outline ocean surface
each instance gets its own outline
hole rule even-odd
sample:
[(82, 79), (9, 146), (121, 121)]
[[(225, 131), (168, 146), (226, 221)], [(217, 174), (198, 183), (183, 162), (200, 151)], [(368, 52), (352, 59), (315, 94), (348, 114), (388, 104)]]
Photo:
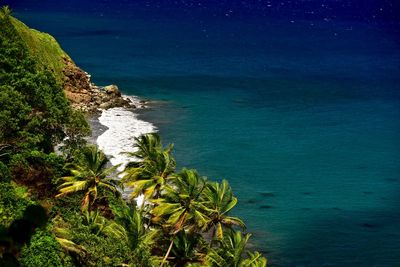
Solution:
[(143, 132), (158, 130), (166, 143), (175, 143), (175, 155), (180, 167), (196, 168), (202, 174), (213, 180), (228, 179), (240, 201), (233, 214), (243, 218), (252, 234), (250, 247), (261, 251), (268, 257), (270, 266), (400, 266), (400, 26), (393, 10), (388, 10), (390, 1), (368, 1), (370, 9), (363, 10), (351, 1), (353, 10), (337, 7), (326, 10), (322, 6), (344, 1), (302, 1), (309, 6), (303, 13), (301, 4), (285, 10), (280, 3), (295, 3), (300, 1), (270, 1), (261, 8), (247, 9), (221, 4), (214, 8), (207, 6), (208, 1), (185, 1), (194, 5), (185, 9), (154, 3), (163, 1), (113, 1), (96, 1), (79, 5), (76, 1), (66, 1), (65, 6), (47, 1), (32, 4), (23, 1), (14, 6), (16, 16), (31, 26), (53, 34), (76, 63), (91, 74), (94, 82), (100, 85), (117, 84), (124, 93), (155, 101), (149, 108), (132, 113), (125, 110), (110, 110), (100, 117), (100, 122), (112, 129), (103, 134), (98, 141), (108, 154), (118, 157), (118, 150), (129, 149), (133, 136)]

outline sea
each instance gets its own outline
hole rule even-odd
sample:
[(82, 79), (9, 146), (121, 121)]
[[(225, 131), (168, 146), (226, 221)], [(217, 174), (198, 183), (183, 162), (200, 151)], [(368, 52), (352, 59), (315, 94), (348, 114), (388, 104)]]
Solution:
[(34, 28), (52, 34), (78, 65), (92, 75), (92, 79), (97, 85), (117, 84), (124, 94), (149, 101), (148, 108), (131, 111), (118, 108), (103, 112), (98, 121), (104, 128), (96, 143), (110, 156), (112, 164), (122, 163), (128, 160), (119, 152), (132, 150), (133, 137), (148, 132), (159, 131), (165, 144), (174, 142), (178, 169), (183, 167), (194, 168), (210, 180), (228, 180), (239, 200), (231, 214), (243, 218), (251, 235), (248, 247), (262, 252), (269, 259), (269, 266), (400, 266), (400, 10), (398, 1), (291, 0), (273, 1), (194, 1), (190, 0), (162, 1), (97, 0), (93, 1), (24, 1), (9, 1), (15, 16)]

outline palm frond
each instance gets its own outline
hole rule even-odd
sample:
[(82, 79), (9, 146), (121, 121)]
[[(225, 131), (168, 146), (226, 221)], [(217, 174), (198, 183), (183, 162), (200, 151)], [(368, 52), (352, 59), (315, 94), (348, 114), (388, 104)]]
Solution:
[(70, 230), (66, 228), (56, 227), (52, 229), (54, 230), (53, 231), (56, 239), (63, 249), (68, 250), (66, 251), (73, 252), (79, 254), (85, 253), (86, 251), (85, 247), (77, 244), (70, 240), (71, 234)]
[(86, 252), (86, 250), (84, 246), (82, 246), (78, 245), (70, 240), (63, 238), (56, 237), (55, 239), (56, 239), (63, 249), (68, 250), (66, 251), (74, 252), (78, 254), (80, 254)]
[(81, 191), (87, 188), (88, 184), (87, 181), (78, 181), (74, 182), (68, 182), (61, 185), (59, 191), (60, 193), (55, 197), (59, 197), (64, 196), (68, 194), (76, 192)]
[(226, 217), (222, 219), (221, 222), (222, 223), (225, 225), (230, 226), (238, 226), (244, 229), (246, 228), (246, 226), (244, 222), (239, 218), (235, 217)]
[(91, 145), (84, 148), (82, 152), (82, 158), (77, 162), (69, 163), (64, 166), (72, 175), (61, 178), (64, 182), (58, 188), (60, 193), (55, 197), (61, 197), (74, 192), (85, 191), (85, 194), (82, 200), (81, 205), (83, 210), (87, 209), (88, 207), (96, 201), (98, 192), (97, 186), (103, 187), (113, 192), (116, 192), (120, 182), (110, 177), (116, 170), (119, 166), (114, 166), (110, 168), (105, 168), (108, 160), (104, 153), (95, 146)]
[(247, 253), (248, 258), (242, 261), (240, 265), (240, 267), (266, 267), (267, 265), (267, 259), (260, 254), (258, 251), (254, 252), (255, 253), (249, 252)]

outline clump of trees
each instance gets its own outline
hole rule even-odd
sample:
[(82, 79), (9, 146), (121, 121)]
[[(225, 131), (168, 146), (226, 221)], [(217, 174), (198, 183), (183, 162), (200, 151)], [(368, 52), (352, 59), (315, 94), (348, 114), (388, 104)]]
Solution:
[[(236, 217), (230, 216), (229, 212), (234, 208), (237, 202), (227, 181), (215, 182), (209, 181), (195, 170), (185, 168), (179, 171), (175, 171), (175, 161), (172, 155), (172, 144), (164, 148), (157, 133), (142, 135), (135, 139), (136, 152), (130, 154), (133, 160), (122, 173), (122, 185), (112, 177), (116, 175), (115, 167), (107, 168), (104, 155), (95, 145), (82, 148), (82, 156), (72, 164), (67, 164), (66, 167), (73, 176), (62, 177), (57, 198), (61, 199), (69, 195), (78, 199), (76, 204), (81, 207), (70, 217), (59, 214), (55, 224), (58, 229), (64, 228), (67, 233), (60, 237), (62, 245), (76, 257), (79, 262), (86, 264), (89, 258), (95, 257), (87, 240), (103, 237), (108, 240), (114, 240), (112, 245), (127, 253), (109, 259), (114, 263), (136, 266), (266, 266), (267, 261), (259, 252), (246, 251), (246, 244), (251, 235), (242, 232), (245, 228), (243, 221)], [(131, 198), (125, 202), (118, 193), (122, 186), (132, 190)], [(139, 195), (144, 195), (144, 202), (137, 208), (135, 199)], [(97, 261), (97, 266), (108, 262)], [(84, 232), (86, 232), (85, 238), (80, 238)]]
[[(160, 137), (154, 133), (141, 136), (135, 140), (136, 152), (130, 154), (132, 160), (121, 174), (116, 172), (117, 166), (109, 167), (107, 157), (96, 146), (87, 145), (83, 137), (91, 131), (82, 113), (72, 110), (53, 74), (38, 66), (26, 46), (15, 30), (10, 20), (11, 11), (3, 6), (0, 12), (0, 219), (0, 266), (205, 266), (266, 266), (267, 261), (260, 253), (246, 250), (246, 244), (251, 236), (244, 232), (246, 224), (240, 219), (229, 214), (238, 202), (227, 181), (215, 182), (208, 180), (193, 169), (176, 170), (176, 162), (173, 156), (173, 145), (163, 146)], [(123, 199), (121, 193), (124, 188), (131, 192), (130, 199)], [(64, 139), (64, 146), (56, 153), (54, 147)], [(137, 196), (143, 196), (144, 202), (139, 206), (135, 205)]]

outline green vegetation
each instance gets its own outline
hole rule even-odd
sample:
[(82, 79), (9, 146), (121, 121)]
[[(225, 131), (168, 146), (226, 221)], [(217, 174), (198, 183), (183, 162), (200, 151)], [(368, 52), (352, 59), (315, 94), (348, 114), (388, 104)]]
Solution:
[(32, 29), (27, 26), (22, 22), (10, 16), (10, 11), (8, 7), (3, 7), (2, 13), (7, 15), (16, 32), (21, 39), (40, 69), (44, 70), (46, 69), (51, 72), (60, 84), (63, 80), (64, 58), (70, 59), (68, 55), (64, 52), (56, 40), (51, 35)]
[(118, 180), (108, 177), (116, 170), (118, 166), (116, 166), (109, 168), (105, 168), (108, 160), (104, 154), (95, 146), (87, 146), (82, 149), (82, 158), (78, 164), (74, 163), (68, 164), (67, 167), (73, 176), (66, 176), (61, 178), (64, 182), (60, 185), (59, 194), (55, 197), (61, 197), (74, 192), (84, 191), (84, 196), (82, 200), (82, 210), (88, 210), (98, 198), (98, 190), (102, 187), (113, 192), (117, 192)]
[(131, 196), (133, 198), (137, 197), (141, 194), (144, 194), (146, 200), (150, 198), (158, 198), (160, 194), (161, 189), (165, 184), (175, 170), (176, 163), (171, 154), (172, 152), (173, 146), (171, 145), (166, 148), (163, 148), (159, 136), (155, 135), (144, 135), (136, 139), (137, 152), (128, 153), (129, 156), (139, 159), (139, 161), (130, 163), (124, 174), (123, 182), (133, 190)]
[(32, 237), (29, 243), (23, 247), (21, 251), (20, 264), (23, 266), (31, 267), (44, 266), (74, 266), (72, 263), (72, 259), (69, 255), (65, 253), (60, 245), (51, 233), (43, 230), (38, 230)]
[[(158, 134), (143, 135), (135, 140), (136, 152), (130, 154), (132, 161), (121, 174), (116, 173), (117, 166), (108, 169), (106, 156), (95, 146), (87, 146), (83, 137), (89, 133), (89, 128), (82, 114), (71, 109), (60, 85), (60, 65), (54, 65), (64, 54), (53, 38), (29, 29), (11, 16), (11, 12), (6, 6), (0, 10), (0, 230), (0, 266), (212, 266), (266, 266), (266, 260), (257, 252), (248, 251), (245, 246), (251, 235), (241, 232), (246, 228), (241, 219), (228, 215), (238, 202), (227, 181), (217, 182), (209, 181), (195, 170), (185, 168), (177, 172), (172, 145), (163, 146)], [(130, 200), (124, 200), (120, 193), (124, 187), (132, 192)], [(137, 208), (134, 197), (144, 194), (144, 204)], [(56, 151), (54, 147), (63, 141), (64, 145)], [(123, 175), (122, 181), (115, 179), (117, 175)]]

